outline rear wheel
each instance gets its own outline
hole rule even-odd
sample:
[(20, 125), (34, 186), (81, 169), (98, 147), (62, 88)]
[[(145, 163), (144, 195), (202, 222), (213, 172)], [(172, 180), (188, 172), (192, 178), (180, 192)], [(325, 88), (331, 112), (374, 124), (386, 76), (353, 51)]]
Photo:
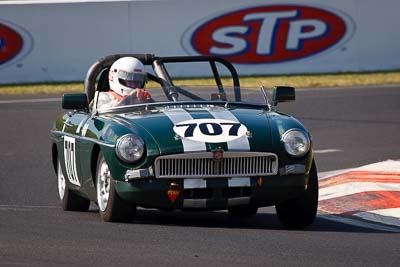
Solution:
[(131, 221), (135, 215), (136, 207), (130, 205), (120, 198), (116, 192), (114, 184), (115, 182), (111, 175), (108, 165), (103, 156), (102, 152), (100, 152), (98, 159), (97, 165), (96, 178), (97, 202), (99, 207), (99, 210), (102, 221), (111, 222), (124, 222)]
[(232, 207), (228, 208), (228, 212), (232, 217), (243, 218), (248, 218), (253, 216), (257, 213), (258, 209), (258, 207), (252, 206), (234, 206), (236, 207)]
[(307, 189), (304, 194), (297, 198), (293, 199), (280, 203), (276, 205), (276, 210), (278, 217), (280, 221), (285, 227), (293, 229), (299, 229), (303, 228), (312, 224), (316, 216), (318, 204), (318, 180), (316, 167), (314, 161), (313, 161), (309, 176), (309, 180)]
[(62, 172), (61, 165), (60, 161), (58, 160), (57, 170), (58, 186), (58, 191), (61, 202), (61, 203), (63, 210), (70, 211), (87, 211), (90, 205), (90, 201), (78, 195), (68, 188), (67, 183), (66, 185), (66, 180)]

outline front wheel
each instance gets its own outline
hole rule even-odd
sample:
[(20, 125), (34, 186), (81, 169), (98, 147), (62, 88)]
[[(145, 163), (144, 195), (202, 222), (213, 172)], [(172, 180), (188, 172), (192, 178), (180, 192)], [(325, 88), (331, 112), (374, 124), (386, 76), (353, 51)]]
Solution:
[(97, 164), (96, 179), (97, 201), (99, 209), (101, 220), (107, 222), (127, 222), (132, 220), (135, 214), (136, 207), (130, 205), (121, 199), (116, 192), (114, 184), (115, 182), (111, 175), (108, 165), (104, 158), (104, 155), (100, 151)]
[(318, 180), (316, 166), (313, 159), (312, 165), (309, 176), (309, 180), (307, 188), (304, 194), (297, 198), (288, 200), (283, 202), (276, 205), (276, 211), (279, 219), (282, 224), (286, 227), (292, 229), (299, 229), (303, 228), (312, 224), (315, 219), (317, 211), (318, 205)]
[(59, 198), (60, 196), (61, 203), (63, 210), (70, 211), (87, 211), (90, 205), (90, 201), (87, 199), (80, 196), (76, 194), (71, 190), (67, 187), (66, 180), (62, 172), (60, 160), (58, 160), (57, 170), (58, 188)]

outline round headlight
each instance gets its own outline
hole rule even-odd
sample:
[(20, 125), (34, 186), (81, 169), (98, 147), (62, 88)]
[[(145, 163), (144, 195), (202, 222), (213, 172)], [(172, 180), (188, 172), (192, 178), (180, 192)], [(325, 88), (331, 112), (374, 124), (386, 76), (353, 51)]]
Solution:
[(132, 134), (126, 134), (118, 139), (117, 141), (116, 148), (116, 153), (119, 159), (128, 163), (133, 163), (139, 160), (142, 156), (144, 152), (144, 143), (143, 139), (136, 135)]
[(282, 141), (284, 145), (286, 152), (290, 155), (296, 157), (301, 157), (307, 154), (310, 148), (310, 139), (308, 135), (303, 131), (299, 129), (293, 129), (286, 131), (282, 136)]

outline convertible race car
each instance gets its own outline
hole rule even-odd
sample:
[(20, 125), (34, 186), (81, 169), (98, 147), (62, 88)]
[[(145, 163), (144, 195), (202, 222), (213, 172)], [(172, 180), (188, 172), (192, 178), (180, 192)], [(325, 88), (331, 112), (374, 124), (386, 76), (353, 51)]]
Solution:
[[(239, 78), (233, 65), (223, 58), (211, 56), (160, 57), (150, 54), (123, 54), (104, 57), (90, 67), (85, 80), (85, 93), (65, 94), (62, 98), (62, 107), (69, 111), (57, 118), (51, 131), (52, 147), (52, 162), (57, 175), (59, 195), (63, 210), (82, 211), (88, 210), (91, 200), (98, 205), (100, 216), (103, 221), (133, 221), (137, 207), (184, 211), (225, 210), (233, 217), (249, 217), (255, 215), (260, 207), (275, 206), (279, 221), (287, 228), (303, 228), (311, 224), (316, 216), (318, 200), (318, 182), (316, 166), (314, 161), (310, 134), (300, 122), (292, 117), (276, 111), (277, 103), (295, 100), (295, 88), (278, 85), (268, 90), (262, 86), (258, 89), (246, 90), (240, 87)], [(105, 108), (98, 107), (98, 96), (109, 90), (108, 72), (114, 61), (127, 56), (136, 58), (144, 64), (148, 77), (147, 91), (151, 92), (152, 101), (144, 103), (131, 103)], [(188, 68), (205, 68), (214, 78), (216, 84), (204, 86), (191, 86), (179, 85), (179, 71), (184, 64), (189, 64)], [(220, 78), (228, 75), (229, 85)]]

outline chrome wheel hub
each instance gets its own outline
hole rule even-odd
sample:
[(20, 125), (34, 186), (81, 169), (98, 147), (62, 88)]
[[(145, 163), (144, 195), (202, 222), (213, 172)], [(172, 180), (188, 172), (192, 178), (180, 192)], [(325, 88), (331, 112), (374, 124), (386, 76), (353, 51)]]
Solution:
[(104, 212), (107, 207), (108, 201), (109, 200), (110, 190), (111, 176), (109, 168), (106, 162), (103, 160), (100, 165), (98, 170), (97, 181), (97, 195), (98, 205), (100, 210)]
[(61, 169), (61, 165), (59, 161), (58, 164), (57, 174), (58, 180), (58, 190), (60, 199), (63, 200), (65, 192), (66, 183), (65, 178), (63, 174)]

